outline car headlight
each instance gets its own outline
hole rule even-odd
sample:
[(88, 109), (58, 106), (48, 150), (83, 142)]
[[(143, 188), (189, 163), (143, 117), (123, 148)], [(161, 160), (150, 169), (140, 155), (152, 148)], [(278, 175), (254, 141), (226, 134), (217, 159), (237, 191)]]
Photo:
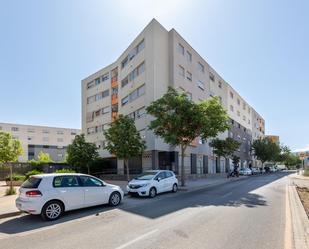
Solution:
[(139, 186), (144, 187), (149, 186), (149, 183), (145, 183), (147, 184), (142, 184)]

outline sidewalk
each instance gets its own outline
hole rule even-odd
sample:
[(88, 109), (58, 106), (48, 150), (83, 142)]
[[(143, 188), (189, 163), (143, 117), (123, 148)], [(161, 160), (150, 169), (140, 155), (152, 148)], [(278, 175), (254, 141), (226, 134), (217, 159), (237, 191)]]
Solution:
[[(238, 178), (231, 178), (227, 179), (225, 173), (224, 175), (220, 175), (208, 176), (207, 178), (192, 180), (186, 180), (186, 186), (183, 187), (179, 186), (179, 191), (188, 191), (186, 192), (195, 191), (207, 187), (220, 185), (229, 182), (241, 180), (247, 178), (247, 176), (241, 176)], [(9, 196), (4, 196), (5, 190), (8, 186), (3, 186), (3, 182), (0, 182), (0, 219), (12, 216), (19, 215), (20, 213), (15, 206), (15, 200), (17, 197), (17, 195)], [(126, 187), (127, 185), (127, 181), (119, 181), (107, 180), (106, 183), (112, 184), (120, 186), (124, 192), (126, 196), (127, 193)]]
[[(20, 212), (15, 206), (15, 199), (17, 198), (18, 194), (9, 196), (5, 196), (5, 193), (6, 189), (10, 186), (6, 186), (6, 183), (2, 181), (0, 181), (0, 218), (3, 218), (13, 216), (20, 214)], [(19, 187), (15, 187), (17, 194), (18, 192)]]

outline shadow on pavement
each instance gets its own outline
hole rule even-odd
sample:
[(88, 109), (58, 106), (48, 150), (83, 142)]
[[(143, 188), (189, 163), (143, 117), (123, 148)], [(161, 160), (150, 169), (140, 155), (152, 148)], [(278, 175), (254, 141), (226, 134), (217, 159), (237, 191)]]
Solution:
[[(267, 202), (262, 195), (249, 192), (266, 185), (288, 175), (290, 173), (279, 173), (275, 174), (248, 178), (238, 181), (234, 181), (214, 186), (208, 186), (207, 188), (189, 192), (179, 192), (175, 194), (171, 193), (160, 195), (153, 199), (143, 198), (131, 198), (129, 205), (126, 202), (117, 207), (117, 209), (142, 216), (151, 219), (155, 219), (186, 208), (191, 208), (211, 206), (218, 206), (237, 207), (244, 206), (248, 208), (254, 208), (260, 206), (267, 206)], [(64, 223), (80, 218), (94, 216), (98, 215), (113, 209), (106, 205), (72, 211), (66, 213), (58, 220), (51, 222), (45, 222), (41, 220), (40, 216), (25, 215), (21, 215), (15, 218), (0, 223), (0, 233), (9, 234), (15, 234)]]

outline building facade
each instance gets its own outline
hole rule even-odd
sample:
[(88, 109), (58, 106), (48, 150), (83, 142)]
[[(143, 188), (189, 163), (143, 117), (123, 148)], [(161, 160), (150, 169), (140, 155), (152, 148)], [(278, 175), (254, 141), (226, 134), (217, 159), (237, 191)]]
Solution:
[(12, 134), (13, 138), (20, 140), (23, 148), (24, 154), (18, 158), (20, 162), (25, 162), (32, 159), (37, 159), (39, 153), (42, 151), (49, 154), (52, 160), (56, 162), (63, 161), (65, 157), (66, 150), (68, 145), (71, 144), (76, 135), (80, 135), (81, 131), (80, 129), (58, 128), (54, 127), (37, 126), (29, 125), (14, 124), (4, 123), (0, 123), (0, 131)]
[[(113, 158), (104, 148), (105, 145), (103, 131), (108, 128), (110, 123), (120, 114), (128, 115), (134, 119), (137, 128), (147, 145), (147, 150), (141, 158), (132, 158), (129, 163), (133, 172), (139, 172), (146, 169), (171, 169), (178, 173), (180, 157), (180, 150), (163, 142), (161, 138), (157, 137), (147, 128), (153, 117), (145, 114), (145, 108), (153, 101), (161, 97), (167, 90), (169, 86), (186, 93), (191, 100), (199, 102), (217, 95), (221, 103), (226, 110), (231, 120), (231, 129), (218, 136), (223, 139), (229, 136), (241, 141), (242, 145), (237, 153), (241, 158), (241, 165), (246, 166), (253, 160), (249, 149), (252, 143), (253, 123), (253, 114), (254, 110), (206, 61), (173, 29), (168, 31), (159, 23), (154, 18), (115, 62), (82, 80), (82, 132), (86, 134), (87, 140), (96, 144), (100, 149), (100, 156), (107, 158)], [(187, 150), (185, 157), (185, 168), (187, 174), (195, 175), (224, 172), (225, 164), (230, 162), (223, 159), (218, 159), (213, 153), (209, 143), (197, 138)], [(120, 174), (124, 173), (123, 161), (118, 160), (117, 167)], [(260, 137), (264, 134), (264, 128), (259, 132)]]

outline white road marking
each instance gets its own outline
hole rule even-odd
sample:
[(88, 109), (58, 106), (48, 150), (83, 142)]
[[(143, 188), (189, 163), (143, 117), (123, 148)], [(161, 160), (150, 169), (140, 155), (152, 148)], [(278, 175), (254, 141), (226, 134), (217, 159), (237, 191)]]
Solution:
[(136, 238), (114, 249), (122, 249), (127, 247), (137, 242), (138, 241), (139, 241), (152, 234), (158, 231), (158, 229), (154, 229), (156, 230), (153, 230)]

